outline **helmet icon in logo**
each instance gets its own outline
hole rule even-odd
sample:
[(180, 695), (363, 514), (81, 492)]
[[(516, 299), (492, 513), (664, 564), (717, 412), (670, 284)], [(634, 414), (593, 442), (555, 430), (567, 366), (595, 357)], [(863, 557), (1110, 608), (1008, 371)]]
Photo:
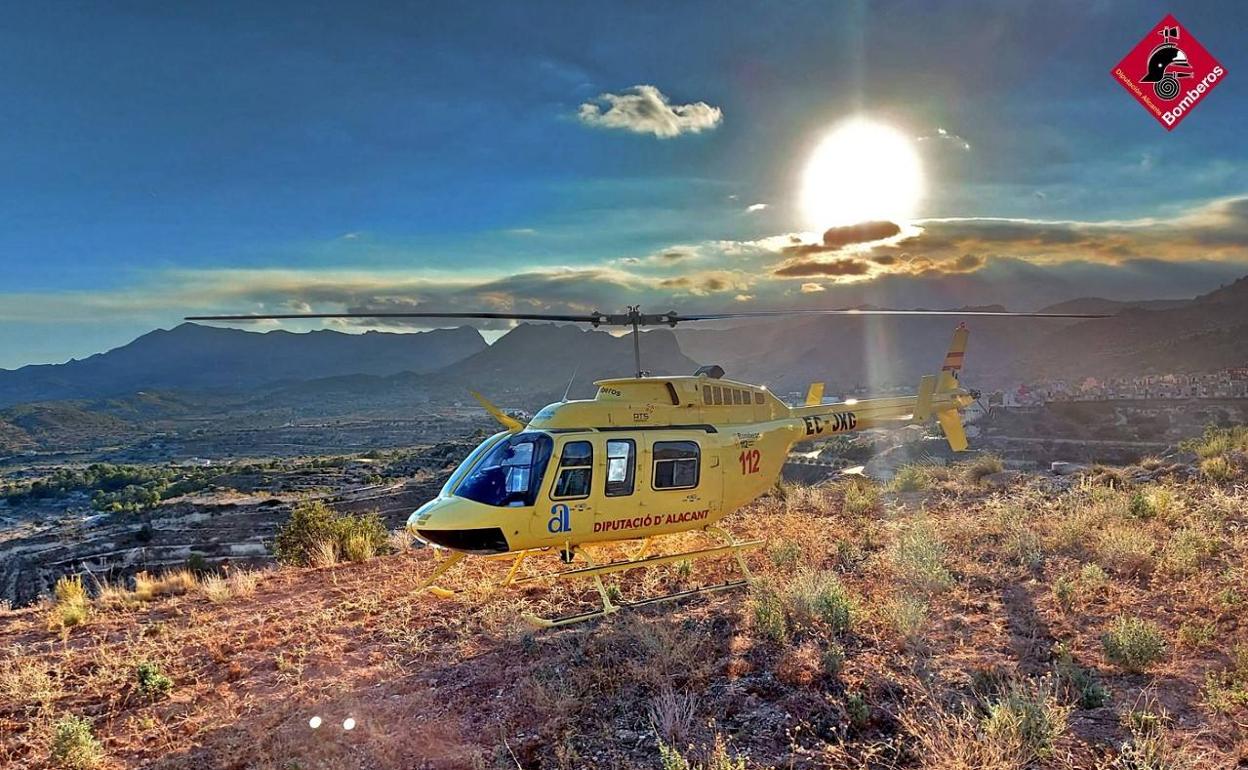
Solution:
[(1147, 73), (1141, 78), (1140, 83), (1152, 83), (1154, 92), (1159, 98), (1169, 101), (1177, 97), (1180, 91), (1178, 79), (1192, 77), (1191, 66), (1185, 54), (1176, 43), (1180, 36), (1180, 29), (1176, 26), (1164, 28), (1160, 33), (1165, 41), (1152, 50), (1148, 60)]

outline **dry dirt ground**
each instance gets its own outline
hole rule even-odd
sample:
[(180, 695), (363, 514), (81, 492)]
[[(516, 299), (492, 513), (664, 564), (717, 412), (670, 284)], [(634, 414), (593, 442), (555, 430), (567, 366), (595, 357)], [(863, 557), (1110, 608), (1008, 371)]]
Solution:
[[(0, 764), (5, 767), (310, 768), (634, 768), (1015, 767), (1248, 767), (1248, 488), (1163, 478), (1138, 485), (1114, 473), (1087, 476), (1066, 490), (1049, 478), (1019, 477), (993, 489), (958, 469), (925, 471), (908, 480), (915, 491), (880, 490), (860, 482), (787, 489), (734, 514), (725, 523), (737, 536), (765, 538), (769, 544), (749, 557), (757, 581), (752, 588), (637, 610), (563, 630), (533, 632), (519, 617), (526, 610), (551, 615), (591, 606), (595, 593), (586, 585), (488, 591), (509, 564), (476, 558), (445, 582), (463, 593), (445, 600), (412, 591), (433, 560), (425, 549), (324, 568), (274, 570), (229, 588), (165, 587), (182, 595), (92, 602), (82, 623), (57, 630), (53, 604), (0, 614)], [(626, 599), (727, 579), (733, 562), (723, 559), (631, 572), (607, 582)], [(55, 736), (67, 715), (88, 719), (100, 750), (73, 754)], [(167, 692), (141, 692), (135, 671), (149, 663), (173, 681)], [(667, 549), (695, 547), (703, 534), (674, 537)], [(557, 566), (554, 556), (526, 562), (528, 574)]]

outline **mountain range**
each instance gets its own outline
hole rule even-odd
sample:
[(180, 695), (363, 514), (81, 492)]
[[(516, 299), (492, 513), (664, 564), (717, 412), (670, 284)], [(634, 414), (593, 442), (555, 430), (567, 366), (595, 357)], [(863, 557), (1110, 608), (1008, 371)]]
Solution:
[[(18, 448), (32, 431), (69, 436), (121, 432), (132, 420), (171, 419), (200, 412), (210, 403), (217, 414), (279, 409), (327, 414), (400, 409), (409, 404), (461, 402), (471, 388), (515, 404), (536, 407), (569, 393), (574, 397), (588, 396), (595, 379), (633, 374), (632, 339), (572, 326), (521, 324), (490, 344), (471, 326), (414, 333), (258, 332), (187, 324), (154, 331), (116, 349), (67, 363), (0, 370), (0, 442)], [(1194, 299), (1127, 302), (1085, 297), (1043, 309), (1047, 312), (1112, 313), (1110, 318), (1092, 320), (971, 318), (972, 335), (963, 381), (986, 389), (1025, 381), (1205, 371), (1248, 365), (1248, 277)], [(826, 381), (830, 392), (912, 385), (939, 367), (956, 318), (830, 316), (793, 318), (726, 328), (688, 328), (651, 330), (642, 334), (643, 367), (654, 374), (686, 374), (703, 364), (720, 363), (730, 377), (766, 385), (779, 392), (802, 390), (810, 381)]]

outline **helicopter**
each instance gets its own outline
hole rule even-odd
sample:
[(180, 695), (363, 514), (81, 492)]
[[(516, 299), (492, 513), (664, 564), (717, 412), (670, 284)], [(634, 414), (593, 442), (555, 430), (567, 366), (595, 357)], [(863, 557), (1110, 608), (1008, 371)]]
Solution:
[[(537, 412), (526, 426), (478, 393), (471, 393), (503, 429), (481, 442), (454, 470), (437, 496), (410, 514), (406, 529), (439, 554), (438, 564), (417, 588), (445, 598), (455, 594), (435, 583), (466, 556), (509, 558), (513, 563), (499, 587), (545, 581), (590, 579), (602, 602), (597, 609), (553, 619), (525, 615), (533, 626), (549, 628), (587, 621), (630, 608), (748, 586), (751, 577), (744, 553), (765, 544), (760, 540), (737, 540), (718, 522), (775, 487), (791, 448), (800, 443), (873, 428), (926, 422), (934, 417), (951, 449), (958, 453), (969, 448), (960, 413), (981, 396), (959, 382), (970, 331), (964, 322), (957, 326), (939, 372), (921, 377), (914, 394), (823, 404), (824, 383), (812, 383), (802, 404), (790, 406), (763, 386), (727, 379), (721, 366), (703, 366), (690, 375), (650, 375), (642, 369), (639, 330), (645, 326), (670, 326), (686, 322), (806, 315), (995, 316), (1045, 318), (1103, 318), (1098, 314), (852, 309), (755, 311), (705, 314), (645, 313), (631, 305), (626, 313), (573, 315), (518, 313), (341, 313), (187, 317), (192, 321), (236, 321), (351, 318), (423, 318), (540, 321), (631, 327), (636, 376), (599, 380), (594, 399), (556, 401)], [(727, 582), (626, 603), (612, 598), (601, 577), (634, 569), (722, 556), (734, 556), (741, 577)], [(701, 530), (714, 540), (705, 547), (672, 553), (650, 553), (666, 535)], [(534, 555), (554, 552), (567, 568), (535, 575), (519, 575), (522, 564)], [(629, 558), (600, 563), (593, 558), (594, 547), (624, 541), (638, 543)]]

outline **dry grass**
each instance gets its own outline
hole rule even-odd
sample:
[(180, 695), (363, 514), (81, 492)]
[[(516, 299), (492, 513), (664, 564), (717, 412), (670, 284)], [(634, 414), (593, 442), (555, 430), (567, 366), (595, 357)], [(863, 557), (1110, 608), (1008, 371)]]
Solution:
[[(815, 768), (1232, 767), (1244, 751), (1233, 737), (1248, 718), (1248, 645), (1248, 587), (1248, 495), (1241, 486), (1178, 481), (1138, 484), (1128, 491), (1087, 479), (1068, 492), (1025, 477), (1004, 493), (982, 489), (958, 466), (930, 473), (925, 494), (898, 494), (855, 483), (787, 491), (787, 500), (762, 499), (724, 522), (735, 534), (771, 541), (747, 558), (758, 581), (750, 592), (716, 594), (625, 613), (572, 629), (534, 633), (519, 619), (524, 611), (551, 616), (593, 607), (597, 594), (583, 582), (494, 590), (508, 563), (468, 558), (441, 582), (460, 593), (445, 601), (412, 590), (433, 565), (425, 548), (324, 570), (232, 571), (197, 585), (183, 576), (142, 577), (135, 592), (99, 585), (88, 622), (66, 632), (46, 627), (53, 603), (0, 616), (0, 766), (51, 769), (57, 722), (67, 715), (85, 715), (110, 767), (190, 768), (228, 766), (258, 768), (663, 767), (666, 760), (704, 767)], [(735, 575), (730, 558), (614, 575), (607, 583), (624, 601), (721, 581)], [(145, 663), (175, 684), (140, 698), (135, 671)], [(525, 563), (522, 576), (558, 567), (555, 557), (541, 554)], [(709, 542), (692, 532), (664, 548), (688, 550)], [(620, 557), (630, 545), (595, 550), (599, 562)], [(1149, 692), (1163, 700), (1172, 717), (1147, 702)], [(848, 502), (859, 491), (875, 498), (869, 505)], [(312, 714), (325, 720), (314, 735), (307, 724)], [(348, 715), (360, 725), (349, 734), (340, 728)]]

